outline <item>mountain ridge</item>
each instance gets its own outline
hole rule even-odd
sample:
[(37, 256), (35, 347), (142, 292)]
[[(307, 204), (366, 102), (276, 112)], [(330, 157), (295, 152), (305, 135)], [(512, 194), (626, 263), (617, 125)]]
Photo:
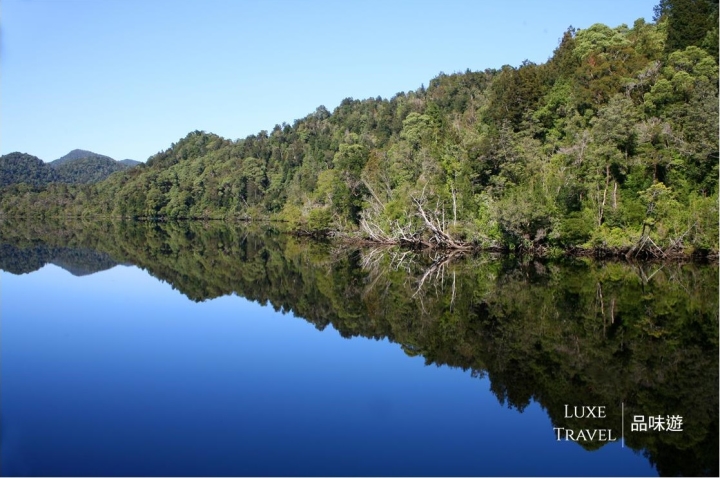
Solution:
[(49, 162), (48, 164), (52, 165), (56, 167), (62, 164), (76, 160), (80, 159), (89, 158), (100, 158), (104, 159), (106, 158), (116, 161), (108, 156), (81, 149), (74, 149), (65, 155), (55, 160)]
[(108, 156), (81, 149), (74, 149), (62, 157), (50, 162), (45, 162), (36, 156), (27, 153), (13, 152), (0, 157), (0, 188), (14, 184), (25, 183), (37, 187), (41, 187), (51, 183), (76, 184), (90, 184), (102, 181), (115, 172), (126, 170), (141, 164), (140, 162), (128, 159), (117, 161)]

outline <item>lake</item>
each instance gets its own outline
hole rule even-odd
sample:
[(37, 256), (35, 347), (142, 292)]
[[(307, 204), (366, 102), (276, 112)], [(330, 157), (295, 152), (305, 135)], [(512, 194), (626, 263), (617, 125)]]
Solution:
[(399, 475), (403, 476), (572, 475), (635, 476), (718, 474), (718, 268), (716, 264), (601, 262), (585, 259), (533, 260), (500, 255), (421, 253), (395, 248), (364, 248), (302, 239), (255, 227), (217, 223), (103, 223), (4, 221), (0, 225), (1, 312), (0, 471), (4, 476), (76, 476)]

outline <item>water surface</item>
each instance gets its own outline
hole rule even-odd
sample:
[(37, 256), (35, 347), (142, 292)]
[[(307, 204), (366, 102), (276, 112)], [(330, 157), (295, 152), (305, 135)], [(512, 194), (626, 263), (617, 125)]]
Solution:
[[(718, 470), (718, 274), (716, 266), (610, 263), (588, 261), (534, 262), (487, 256), (455, 258), (414, 254), (394, 249), (356, 249), (300, 240), (279, 234), (214, 224), (6, 224), (0, 225), (2, 282), (1, 321), (1, 471), (3, 475), (206, 475), (716, 475)], [(625, 438), (611, 443), (558, 441), (555, 427), (574, 429), (608, 428)], [(682, 416), (682, 431), (628, 432), (634, 416)], [(606, 419), (565, 419), (565, 405), (605, 405)]]

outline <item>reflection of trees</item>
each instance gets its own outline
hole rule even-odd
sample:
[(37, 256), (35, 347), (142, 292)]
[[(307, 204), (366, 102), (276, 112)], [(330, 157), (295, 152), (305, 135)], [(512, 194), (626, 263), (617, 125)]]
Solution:
[[(564, 419), (563, 405), (607, 405), (607, 426), (619, 429), (621, 401), (625, 404), (626, 430), (633, 415), (682, 415), (684, 432), (626, 433), (626, 445), (644, 452), (662, 475), (716, 475), (718, 471), (718, 283), (716, 266), (609, 263), (587, 261), (519, 263), (505, 256), (433, 257), (393, 248), (359, 250), (323, 243), (301, 241), (290, 236), (232, 227), (217, 223), (56, 225), (46, 224), (44, 232), (32, 224), (0, 224), (0, 235), (29, 257), (41, 241), (102, 250), (116, 261), (131, 262), (169, 283), (193, 300), (199, 301), (233, 293), (304, 318), (321, 330), (330, 324), (344, 336), (384, 337), (400, 344), (408, 356), (422, 355), (428, 363), (458, 367), (490, 378), (491, 389), (500, 402), (522, 411), (533, 399), (547, 410), (554, 426), (576, 429), (597, 427), (596, 423)], [(585, 445), (590, 449), (603, 445), (597, 442)], [(4, 264), (8, 246), (2, 247)]]

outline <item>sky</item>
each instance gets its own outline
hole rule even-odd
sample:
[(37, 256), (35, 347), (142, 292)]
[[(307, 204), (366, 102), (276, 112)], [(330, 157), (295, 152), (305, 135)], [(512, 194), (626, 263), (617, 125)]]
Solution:
[(2, 0), (0, 7), (0, 154), (21, 151), (51, 162), (78, 147), (118, 159), (145, 160), (197, 129), (235, 140), (306, 116), (322, 104), (331, 111), (345, 98), (391, 97), (402, 91), (415, 90), (439, 74), (519, 65), (524, 60), (545, 63), (568, 27), (586, 28), (597, 22), (614, 27), (624, 23), (630, 26), (639, 18), (652, 19), (655, 0), (625, 0), (577, 1), (569, 0), (365, 1), (121, 0)]

